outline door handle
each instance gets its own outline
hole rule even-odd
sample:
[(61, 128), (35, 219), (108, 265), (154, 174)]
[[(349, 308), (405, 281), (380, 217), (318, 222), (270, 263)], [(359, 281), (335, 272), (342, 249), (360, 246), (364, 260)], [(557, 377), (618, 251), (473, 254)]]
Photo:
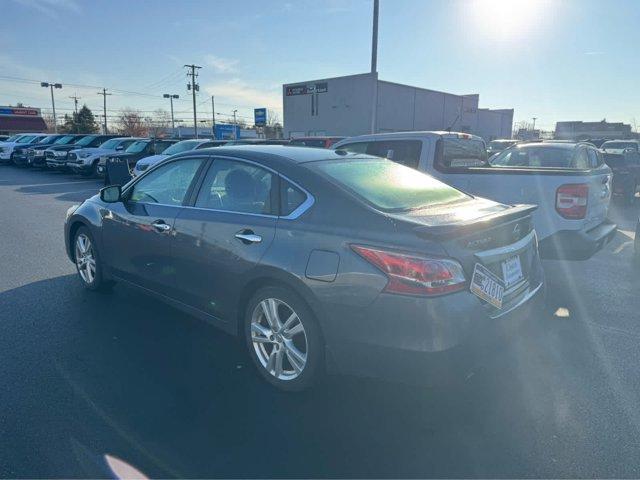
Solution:
[(167, 232), (171, 230), (171, 226), (163, 221), (164, 220), (157, 220), (150, 224), (155, 230), (161, 233), (163, 233)]
[(262, 236), (255, 234), (252, 230), (243, 230), (235, 234), (235, 238), (241, 240), (244, 244), (260, 243), (262, 240)]

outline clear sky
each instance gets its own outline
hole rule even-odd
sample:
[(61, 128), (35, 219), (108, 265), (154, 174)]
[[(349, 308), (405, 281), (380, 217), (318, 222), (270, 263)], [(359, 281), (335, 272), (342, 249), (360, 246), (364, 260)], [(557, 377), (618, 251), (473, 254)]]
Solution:
[[(228, 115), (234, 108), (249, 119), (253, 108), (264, 106), (281, 111), (281, 84), (365, 72), (370, 68), (372, 0), (147, 0), (0, 0), (0, 105), (20, 103), (40, 107), (50, 107), (49, 91), (34, 83), (6, 78), (61, 82), (65, 88), (56, 91), (57, 106), (64, 113), (74, 106), (69, 96), (76, 94), (93, 109), (101, 109), (102, 101), (95, 86), (114, 89), (108, 100), (109, 115), (126, 106), (143, 110), (168, 109), (168, 101), (160, 97), (163, 93), (179, 93), (175, 116), (190, 120), (191, 106), (183, 64), (201, 64), (198, 109), (203, 118), (211, 117), (210, 95), (216, 95), (216, 111)], [(458, 94), (479, 93), (481, 107), (515, 109), (514, 122), (538, 118), (537, 125), (550, 130), (558, 120), (640, 121), (640, 0), (616, 0), (380, 0), (379, 78)]]

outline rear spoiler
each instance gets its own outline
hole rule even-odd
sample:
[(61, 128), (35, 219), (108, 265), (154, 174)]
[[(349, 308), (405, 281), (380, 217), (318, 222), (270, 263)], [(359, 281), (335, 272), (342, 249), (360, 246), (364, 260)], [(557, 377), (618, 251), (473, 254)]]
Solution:
[(537, 209), (537, 205), (513, 205), (509, 209), (487, 215), (478, 219), (449, 224), (433, 226), (422, 226), (414, 228), (415, 233), (422, 238), (433, 240), (442, 240), (450, 237), (464, 235), (477, 231), (478, 227), (488, 228), (505, 223), (531, 215)]

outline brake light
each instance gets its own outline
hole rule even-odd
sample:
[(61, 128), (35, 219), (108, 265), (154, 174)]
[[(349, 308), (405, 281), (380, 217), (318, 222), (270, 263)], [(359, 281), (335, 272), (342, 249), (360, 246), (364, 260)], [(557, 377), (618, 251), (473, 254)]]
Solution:
[(390, 293), (431, 296), (446, 294), (462, 290), (466, 288), (466, 281), (462, 267), (458, 262), (452, 259), (440, 258), (430, 258), (417, 255), (400, 253), (360, 246), (352, 245), (352, 249), (366, 260), (384, 272), (389, 279), (384, 291)]
[(587, 208), (589, 188), (588, 184), (566, 184), (561, 186), (557, 189), (556, 196), (556, 211), (563, 217), (567, 219), (581, 219), (585, 218), (587, 212)]

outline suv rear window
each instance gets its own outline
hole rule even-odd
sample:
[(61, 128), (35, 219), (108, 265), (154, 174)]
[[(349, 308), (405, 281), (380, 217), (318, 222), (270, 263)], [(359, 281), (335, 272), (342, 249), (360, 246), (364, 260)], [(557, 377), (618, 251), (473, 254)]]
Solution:
[(434, 205), (453, 202), (468, 198), (467, 195), (428, 175), (392, 161), (371, 158), (360, 160), (316, 162), (313, 166), (330, 177), (336, 183), (360, 197), (380, 210), (391, 211), (403, 211), (417, 209)]
[(359, 142), (345, 145), (338, 148), (340, 150), (344, 150), (355, 153), (363, 153), (388, 159), (400, 164), (413, 168), (418, 168), (422, 145), (421, 140), (385, 140), (381, 141)]

